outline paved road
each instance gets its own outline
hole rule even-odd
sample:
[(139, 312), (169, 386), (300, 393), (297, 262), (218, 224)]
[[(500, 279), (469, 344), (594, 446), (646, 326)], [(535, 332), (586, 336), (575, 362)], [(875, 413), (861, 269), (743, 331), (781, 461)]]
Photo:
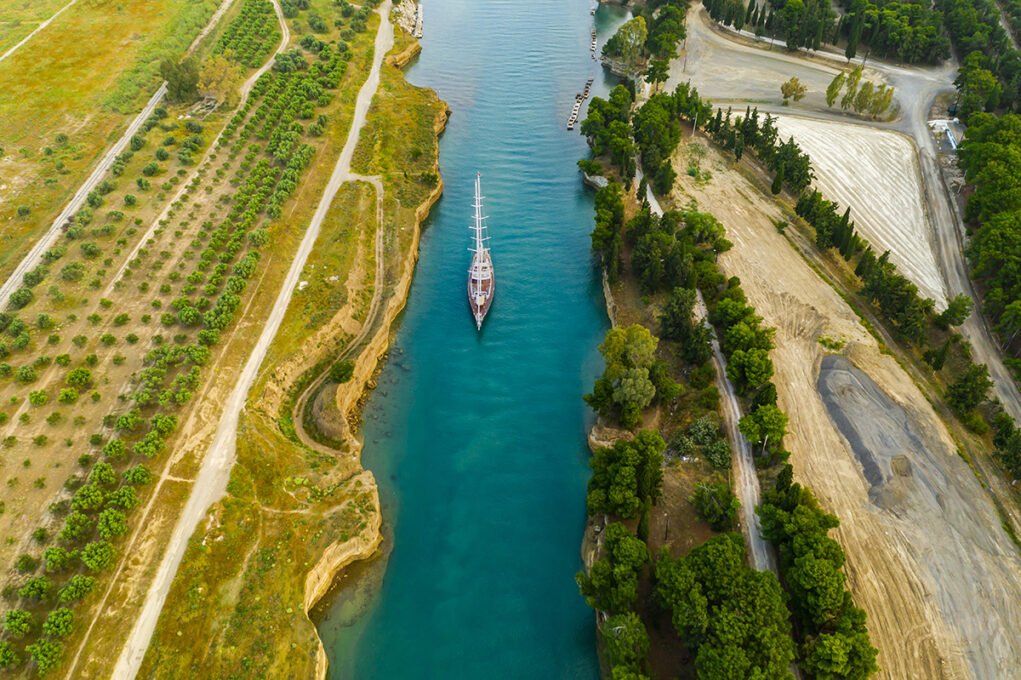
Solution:
[[(752, 566), (759, 571), (768, 570), (778, 574), (777, 564), (771, 547), (762, 535), (758, 516), (754, 512), (760, 501), (760, 486), (750, 445), (737, 427), (742, 414), (733, 386), (726, 374), (726, 362), (721, 352), (715, 329), (709, 325), (712, 335), (712, 344), (717, 383), (722, 389), (722, 411), (730, 441), (735, 445), (734, 463), (735, 467), (735, 492), (741, 503), (741, 525)], [(651, 189), (647, 187), (646, 195), (653, 213), (662, 216), (663, 211)], [(708, 319), (708, 313), (700, 291), (697, 291), (697, 319)], [(641, 182), (642, 177), (640, 169), (636, 181)]]
[[(54, 245), (62, 233), (62, 227), (83, 205), (89, 193), (95, 189), (118, 157), (127, 148), (132, 136), (136, 134), (163, 99), (167, 91), (167, 84), (165, 80), (153, 95), (139, 114), (134, 118), (121, 138), (113, 145), (53, 222), (47, 232), (40, 238), (14, 270), (10, 276), (0, 287), (0, 308), (6, 306), (9, 295), (22, 286), (23, 276), (41, 263), (42, 255)], [(235, 0), (223, 0), (221, 5), (189, 47), (187, 54), (191, 54), (197, 47), (201, 41), (212, 29)]]
[[(936, 142), (927, 124), (929, 111), (934, 100), (940, 93), (952, 90), (957, 67), (950, 61), (938, 66), (902, 66), (869, 58), (866, 69), (880, 73), (895, 87), (900, 109), (896, 119), (888, 122), (861, 120), (826, 106), (818, 87), (804, 101), (788, 107), (780, 106), (776, 83), (754, 78), (755, 73), (783, 73), (824, 84), (847, 62), (841, 55), (827, 52), (811, 53), (833, 63), (833, 67), (807, 58), (807, 54), (744, 44), (712, 28), (705, 11), (695, 7), (688, 14), (685, 56), (673, 61), (667, 88), (691, 79), (703, 96), (727, 98), (739, 112), (745, 104), (744, 97), (761, 112), (778, 113), (901, 132), (911, 137), (916, 145), (928, 220), (932, 233), (931, 243), (950, 298), (962, 292), (979, 301), (968, 274), (964, 252), (965, 233), (961, 217), (945, 183), (938, 162)], [(995, 384), (994, 392), (1015, 420), (1021, 421), (1021, 394), (1002, 360), (998, 345), (980, 314), (974, 313), (959, 330), (972, 344), (974, 361), (987, 364)]]
[(236, 432), (241, 410), (267, 351), (278, 330), (329, 207), (341, 184), (351, 179), (350, 163), (373, 96), (378, 88), (383, 58), (393, 45), (394, 34), (389, 19), (391, 0), (387, 0), (377, 9), (382, 20), (375, 40), (373, 64), (368, 78), (358, 93), (354, 116), (346, 142), (326, 188), (260, 336), (227, 401), (213, 441), (203, 460), (192, 491), (164, 552), (164, 556), (112, 676), (116, 680), (131, 680), (137, 674), (171, 585), (186, 548), (188, 540), (211, 505), (223, 497), (236, 456)]

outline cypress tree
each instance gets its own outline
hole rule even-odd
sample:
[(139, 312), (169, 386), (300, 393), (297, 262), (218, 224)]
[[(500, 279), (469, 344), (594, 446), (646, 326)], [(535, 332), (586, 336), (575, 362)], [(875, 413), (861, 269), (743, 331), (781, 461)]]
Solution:
[(777, 195), (782, 191), (784, 179), (784, 165), (781, 164), (776, 174), (773, 182), (771, 186), (771, 190), (772, 194)]
[(854, 241), (853, 237), (854, 231), (853, 223), (844, 227), (841, 233), (840, 251), (845, 260), (850, 260), (853, 254), (853, 249)]
[(774, 10), (771, 6), (766, 22), (765, 27), (768, 30), (773, 28), (775, 24), (775, 15)]
[(845, 56), (849, 61), (855, 57), (862, 30), (860, 18), (856, 15), (851, 21), (851, 25), (849, 32), (848, 44), (845, 50)]
[(648, 544), (649, 534), (649, 527), (651, 510), (650, 501), (647, 497), (643, 504), (643, 506), (636, 531), (637, 538)]
[(753, 24), (753, 12), (756, 11), (757, 5), (754, 0), (749, 0), (745, 17), (744, 24)]

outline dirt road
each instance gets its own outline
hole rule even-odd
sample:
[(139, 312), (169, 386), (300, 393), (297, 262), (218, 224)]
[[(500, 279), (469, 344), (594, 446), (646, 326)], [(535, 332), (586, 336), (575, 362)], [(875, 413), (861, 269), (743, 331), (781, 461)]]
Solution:
[[(750, 445), (738, 428), (739, 421), (742, 416), (733, 386), (726, 374), (726, 361), (722, 354), (715, 328), (710, 327), (712, 334), (711, 342), (713, 351), (717, 385), (723, 388), (722, 403), (728, 438), (735, 446), (734, 465), (734, 481), (736, 494), (741, 503), (741, 524), (752, 565), (755, 569), (762, 571), (768, 570), (778, 573), (774, 553), (762, 535), (760, 521), (754, 509), (760, 504), (760, 487)], [(708, 313), (701, 292), (697, 290), (697, 319), (708, 319)]]
[[(801, 117), (902, 132), (913, 138), (917, 150), (930, 240), (947, 295), (952, 297), (960, 293), (979, 299), (969, 278), (963, 252), (965, 238), (963, 222), (945, 184), (938, 164), (936, 142), (927, 124), (929, 108), (940, 92), (952, 91), (957, 67), (949, 61), (939, 66), (899, 66), (870, 58), (865, 73), (866, 78), (884, 80), (895, 87), (899, 107), (897, 119), (889, 122), (869, 121), (853, 117), (825, 105), (824, 90), (843, 61), (838, 55), (820, 53), (809, 59), (804, 52), (790, 53), (777, 47), (772, 50), (743, 43), (713, 29), (706, 12), (697, 6), (688, 13), (685, 54), (672, 62), (667, 88), (689, 80), (698, 88), (701, 95), (715, 100), (722, 105), (732, 104), (738, 112), (747, 105), (758, 106), (760, 112), (795, 114)], [(986, 364), (995, 383), (995, 394), (1014, 418), (1021, 421), (1021, 394), (1004, 364), (997, 344), (981, 316), (975, 312), (959, 330), (972, 344), (974, 361)], [(779, 86), (793, 75), (809, 86), (809, 93), (804, 101), (782, 108)]]
[[(5, 307), (10, 294), (21, 287), (24, 274), (35, 268), (41, 261), (43, 254), (52, 247), (62, 233), (62, 227), (83, 205), (89, 193), (95, 189), (111, 167), (116, 159), (128, 146), (130, 140), (139, 130), (163, 99), (167, 91), (167, 83), (164, 81), (139, 113), (132, 121), (121, 138), (113, 145), (53, 222), (50, 228), (37, 242), (0, 287), (0, 308)], [(235, 0), (223, 0), (221, 5), (190, 46), (186, 54), (191, 54), (197, 47), (201, 41), (212, 29)]]
[(46, 27), (62, 13), (75, 4), (79, 0), (71, 0), (68, 4), (62, 7), (49, 18), (40, 23), (32, 32), (16, 44), (10, 48), (0, 56), (0, 63), (30, 40), (35, 35)]
[(357, 95), (354, 115), (346, 142), (315, 213), (296, 254), (278, 297), (255, 346), (227, 402), (213, 441), (203, 461), (187, 503), (164, 552), (164, 556), (114, 671), (113, 678), (127, 680), (134, 677), (143, 659), (164, 602), (191, 535), (209, 507), (223, 496), (235, 458), (236, 431), (240, 413), (267, 350), (277, 331), (319, 232), (321, 224), (340, 185), (351, 178), (350, 163), (373, 96), (378, 88), (383, 58), (393, 45), (393, 29), (389, 21), (390, 0), (386, 0), (378, 9), (381, 20), (375, 41), (373, 63), (369, 76)]
[[(760, 523), (754, 509), (760, 504), (760, 488), (750, 445), (737, 427), (742, 415), (735, 391), (726, 373), (726, 362), (722, 354), (715, 329), (710, 325), (717, 385), (722, 388), (723, 400), (723, 413), (729, 441), (733, 444), (735, 452), (733, 459), (735, 467), (735, 492), (741, 504), (741, 525), (752, 566), (759, 571), (769, 570), (778, 573), (774, 553), (766, 540), (762, 536)], [(652, 211), (662, 217), (663, 209), (651, 189), (647, 187), (646, 196)], [(708, 313), (700, 291), (697, 291), (697, 319), (708, 319)], [(641, 182), (642, 174), (640, 169), (635, 180)]]

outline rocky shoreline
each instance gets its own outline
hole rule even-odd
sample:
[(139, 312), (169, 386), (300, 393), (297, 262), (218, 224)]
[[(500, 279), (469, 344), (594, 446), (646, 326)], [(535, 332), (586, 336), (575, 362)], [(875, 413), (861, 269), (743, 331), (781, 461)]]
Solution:
[[(422, 223), (443, 191), (443, 181), (440, 177), (433, 191), (416, 209), (411, 243), (405, 256), (402, 274), (387, 305), (381, 327), (355, 360), (352, 378), (338, 387), (335, 397), (337, 410), (347, 419), (361, 408), (366, 394), (376, 386), (373, 378), (389, 350), (392, 325), (406, 304), (418, 257)], [(305, 583), (304, 608), (306, 616), (330, 589), (346, 567), (353, 563), (374, 556), (382, 541), (381, 527), (382, 519), (376, 483), (371, 471), (365, 470), (358, 477), (371, 487), (374, 508), (368, 528), (362, 533), (346, 541), (335, 541), (328, 546), (318, 561), (307, 574)], [(317, 645), (315, 676), (316, 680), (326, 680), (327, 659), (321, 638), (316, 634)], [(354, 456), (360, 460), (362, 442), (347, 428), (345, 440)], [(392, 63), (399, 66), (407, 63), (421, 48), (416, 42), (395, 58)], [(434, 126), (437, 143), (451, 112), (446, 109), (437, 116)], [(439, 161), (434, 164), (433, 170), (439, 178)], [(399, 59), (410, 52), (411, 56), (399, 63)]]

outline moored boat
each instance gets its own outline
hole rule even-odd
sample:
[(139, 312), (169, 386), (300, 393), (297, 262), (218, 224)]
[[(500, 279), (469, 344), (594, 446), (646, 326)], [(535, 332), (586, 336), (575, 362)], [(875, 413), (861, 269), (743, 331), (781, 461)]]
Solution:
[(471, 228), (473, 232), (473, 247), (468, 250), (474, 254), (468, 273), (468, 282), (467, 289), (469, 302), (477, 327), (480, 331), (482, 323), (491, 306), (495, 289), (495, 273), (490, 252), (486, 244), (488, 238), (485, 217), (482, 213), (481, 176), (479, 173), (475, 181), (474, 223)]

